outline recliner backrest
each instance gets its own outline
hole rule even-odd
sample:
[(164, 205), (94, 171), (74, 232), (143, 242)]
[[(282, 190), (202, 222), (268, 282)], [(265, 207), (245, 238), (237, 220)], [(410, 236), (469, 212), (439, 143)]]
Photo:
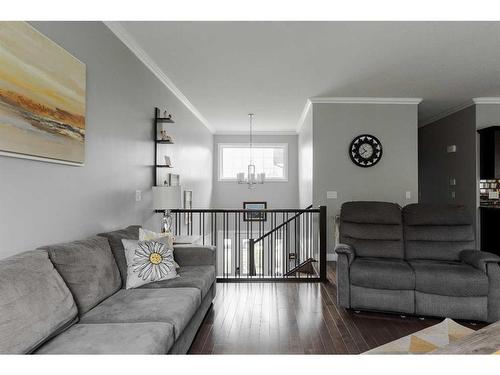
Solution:
[(351, 245), (355, 250), (357, 257), (404, 258), (403, 239), (402, 218), (401, 207), (395, 203), (355, 201), (356, 202), (347, 202), (342, 205), (340, 216), (340, 242)]
[(474, 230), (469, 212), (464, 206), (449, 205), (411, 204), (404, 207), (403, 212), (405, 247), (405, 258), (408, 260), (421, 259), (455, 261), (459, 261), (459, 254), (462, 250), (469, 249), (475, 249), (475, 243)]

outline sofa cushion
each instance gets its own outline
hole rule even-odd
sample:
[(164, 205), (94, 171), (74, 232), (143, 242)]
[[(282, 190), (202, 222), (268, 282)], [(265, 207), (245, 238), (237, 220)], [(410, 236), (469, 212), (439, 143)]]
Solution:
[(97, 235), (108, 239), (111, 250), (115, 258), (120, 274), (122, 281), (122, 285), (124, 288), (126, 284), (127, 274), (127, 264), (123, 246), (122, 239), (126, 239), (139, 240), (139, 230), (140, 226), (136, 225), (132, 225), (124, 229), (103, 233)]
[(355, 251), (357, 257), (364, 257), (404, 258), (402, 219), (400, 207), (396, 204), (383, 202), (359, 202), (347, 202), (342, 205), (340, 216), (340, 242), (352, 246)]
[(349, 269), (351, 284), (362, 287), (378, 289), (401, 290), (413, 290), (415, 287), (415, 277), (412, 268), (404, 260), (396, 259), (356, 258)]
[(472, 225), (472, 221), (465, 207), (461, 206), (443, 205), (412, 204), (407, 206), (403, 209), (405, 246), (405, 257), (410, 260), (415, 259), (421, 259), (455, 261), (459, 261), (459, 255), (462, 250), (471, 249), (475, 249), (475, 243), (474, 230)]
[(9, 353), (19, 354), (31, 352), (49, 338), (65, 329), (75, 321), (77, 314), (77, 307), (69, 289), (50, 261), (46, 251), (29, 251), (0, 261), (0, 353), (4, 354)]
[(61, 275), (71, 291), (77, 304), (80, 316), (120, 289), (121, 283), (119, 272), (108, 242), (105, 238), (96, 236), (87, 239), (60, 244), (45, 246), (42, 249), (47, 251), (52, 262), (57, 270)]
[(201, 294), (202, 299), (206, 296), (210, 288), (215, 281), (216, 278), (215, 273), (215, 266), (184, 266), (177, 270), (179, 277), (172, 279), (147, 284), (140, 287), (145, 289), (166, 288), (191, 287), (199, 289)]
[(410, 265), (415, 270), (416, 284), (416, 291), (447, 296), (465, 297), (476, 296), (488, 296), (488, 278), (486, 273), (467, 264), (438, 261), (415, 260), (417, 261), (410, 261)]
[(147, 322), (141, 323), (120, 323), (98, 324), (77, 324), (51, 340), (38, 349), (36, 354), (166, 354), (172, 346), (174, 342), (173, 326), (169, 323)]
[(162, 289), (122, 289), (112, 296), (81, 317), (80, 321), (83, 323), (122, 323), (145, 322), (166, 322), (172, 324), (174, 328), (175, 340), (180, 336), (201, 303), (201, 298), (200, 291), (195, 288), (164, 288)]
[(456, 205), (441, 205), (417, 203), (408, 205), (403, 208), (404, 223), (407, 225), (416, 226), (424, 225), (422, 226), (440, 226), (471, 225), (471, 217), (464, 206)]

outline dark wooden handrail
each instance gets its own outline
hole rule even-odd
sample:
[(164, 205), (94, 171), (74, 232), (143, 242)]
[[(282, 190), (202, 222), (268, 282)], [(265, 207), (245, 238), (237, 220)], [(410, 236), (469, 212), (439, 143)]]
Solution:
[(281, 224), (271, 230), (260, 237), (254, 240), (254, 243), (261, 241), (270, 235), (274, 233), (280, 229), (306, 212), (319, 212), (319, 209), (315, 210), (316, 209), (312, 209), (313, 205), (311, 205), (302, 210), (297, 210), (293, 211), (298, 213), (297, 214), (288, 219)]
[[(257, 212), (270, 213), (295, 213), (299, 214), (307, 212), (313, 212), (320, 213), (320, 208), (314, 209), (313, 210), (312, 205), (305, 209), (175, 209), (169, 210), (173, 213), (253, 213)], [(165, 210), (156, 210), (162, 212)]]

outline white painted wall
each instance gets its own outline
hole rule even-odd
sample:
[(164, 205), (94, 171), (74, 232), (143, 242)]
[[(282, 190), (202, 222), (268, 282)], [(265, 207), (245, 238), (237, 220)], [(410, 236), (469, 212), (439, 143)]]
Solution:
[[(212, 193), (212, 158), (213, 136), (105, 26), (99, 22), (33, 22), (34, 27), (67, 50), (87, 65), (86, 161), (83, 168), (5, 157), (0, 158), (0, 258), (47, 244), (84, 238), (99, 232), (121, 228), (131, 224), (144, 224), (152, 228), (160, 228), (151, 208), (151, 187), (153, 183), (153, 111), (155, 106), (166, 107), (173, 113), (176, 123), (170, 129), (177, 142), (169, 152), (175, 165), (173, 172), (180, 174), (183, 187), (194, 190), (194, 207), (209, 207)], [(141, 190), (143, 194), (142, 202), (135, 202), (135, 190)]]

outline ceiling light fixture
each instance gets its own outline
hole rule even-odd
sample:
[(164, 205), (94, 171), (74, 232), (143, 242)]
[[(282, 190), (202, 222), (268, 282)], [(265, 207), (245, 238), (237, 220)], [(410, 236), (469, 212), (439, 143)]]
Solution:
[(250, 130), (249, 135), (249, 151), (250, 153), (249, 164), (247, 168), (247, 175), (243, 172), (237, 173), (237, 180), (239, 184), (247, 184), (249, 189), (253, 188), (258, 184), (263, 184), (265, 180), (265, 173), (261, 173), (255, 174), (255, 165), (253, 161), (253, 136), (252, 129), (254, 113), (248, 114), (249, 118), (249, 126)]

